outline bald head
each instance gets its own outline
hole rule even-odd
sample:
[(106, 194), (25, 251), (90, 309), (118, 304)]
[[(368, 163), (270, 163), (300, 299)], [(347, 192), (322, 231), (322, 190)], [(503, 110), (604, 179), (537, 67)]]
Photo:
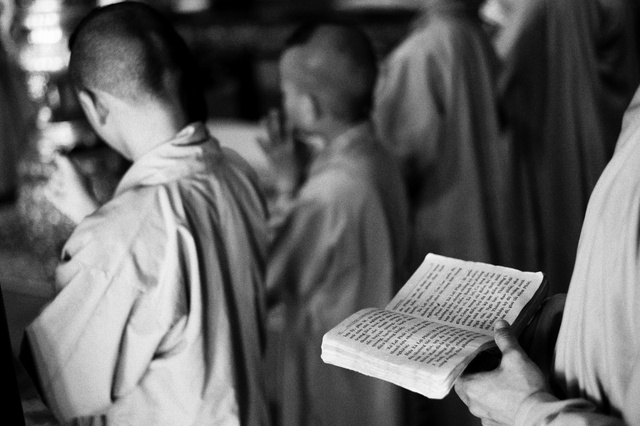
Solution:
[(73, 83), (78, 90), (101, 90), (123, 100), (134, 102), (155, 101), (182, 108), (191, 121), (206, 119), (206, 109), (198, 79), (197, 67), (189, 49), (170, 23), (158, 12), (145, 4), (133, 2), (123, 2), (96, 9), (82, 20), (71, 37), (69, 44), (71, 54), (69, 70)]
[(280, 66), (281, 78), (296, 85), (300, 90), (314, 95), (326, 110), (335, 116), (346, 121), (353, 122), (368, 118), (371, 109), (373, 92), (377, 74), (376, 58), (370, 41), (365, 34), (356, 28), (341, 24), (308, 24), (301, 27), (289, 38)]

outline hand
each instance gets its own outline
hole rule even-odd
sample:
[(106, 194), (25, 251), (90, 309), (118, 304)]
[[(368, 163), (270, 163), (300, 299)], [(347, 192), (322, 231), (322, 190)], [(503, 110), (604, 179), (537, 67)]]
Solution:
[(493, 371), (464, 375), (458, 378), (455, 387), (456, 392), (469, 408), (472, 414), (482, 419), (483, 424), (498, 425), (513, 425), (519, 406), (530, 396), (540, 392), (548, 392), (548, 386), (541, 371), (527, 356), (520, 346), (509, 325), (506, 321), (500, 320), (495, 323), (495, 341), (502, 354), (501, 364)]
[(306, 163), (300, 142), (297, 142), (293, 135), (293, 131), (285, 121), (280, 111), (276, 109), (271, 109), (261, 124), (266, 131), (266, 135), (258, 138), (258, 142), (261, 146), (270, 160), (277, 175), (276, 191), (280, 193), (293, 193), (301, 183)]
[(58, 210), (67, 216), (77, 224), (81, 222), (84, 218), (95, 211), (100, 206), (92, 194), (87, 181), (78, 171), (68, 157), (56, 153), (53, 160), (54, 170), (44, 190), (44, 194), (48, 201), (52, 203)]

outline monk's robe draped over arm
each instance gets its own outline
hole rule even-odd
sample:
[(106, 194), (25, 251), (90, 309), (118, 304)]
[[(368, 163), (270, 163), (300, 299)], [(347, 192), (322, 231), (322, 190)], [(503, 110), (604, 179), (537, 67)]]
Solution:
[(178, 141), (161, 146), (135, 163), (122, 180), (113, 199), (81, 223), (67, 243), (56, 278), (61, 291), (27, 330), (45, 399), (61, 421), (92, 415), (92, 420), (132, 424), (269, 424), (261, 367), (263, 340), (262, 331), (264, 258), (267, 240), (265, 210), (255, 186), (232, 155), (224, 155), (216, 141), (209, 138), (202, 124), (190, 126)]

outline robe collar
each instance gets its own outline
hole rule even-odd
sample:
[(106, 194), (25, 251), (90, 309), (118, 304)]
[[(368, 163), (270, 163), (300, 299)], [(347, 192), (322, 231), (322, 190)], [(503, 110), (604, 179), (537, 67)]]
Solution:
[(346, 157), (348, 153), (359, 150), (367, 144), (372, 143), (374, 138), (373, 127), (369, 121), (365, 121), (350, 128), (344, 132), (327, 145), (327, 147), (318, 153), (311, 166), (309, 175), (315, 175), (328, 167), (332, 164), (339, 162)]
[(207, 158), (211, 156), (223, 155), (219, 142), (210, 135), (204, 123), (198, 122), (188, 125), (183, 129), (172, 139), (162, 144), (145, 154), (132, 164), (121, 180), (115, 192), (115, 196), (135, 187), (157, 185), (173, 181), (188, 175), (192, 175), (206, 170), (208, 166)]

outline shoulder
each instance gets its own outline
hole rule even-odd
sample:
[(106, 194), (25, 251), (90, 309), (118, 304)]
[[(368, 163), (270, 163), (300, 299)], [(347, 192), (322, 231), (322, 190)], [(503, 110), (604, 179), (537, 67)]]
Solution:
[(474, 50), (478, 50), (478, 45), (483, 44), (475, 33), (474, 28), (469, 28), (470, 24), (457, 22), (452, 19), (434, 19), (426, 25), (413, 31), (390, 55), (383, 65), (382, 71), (383, 75), (398, 73), (412, 73), (429, 74), (433, 72), (443, 72), (453, 66), (465, 55), (472, 55)]
[(466, 35), (474, 33), (474, 25), (465, 21), (457, 19), (444, 19), (435, 17), (427, 23), (411, 32), (403, 42), (398, 46), (394, 52), (395, 56), (407, 58), (417, 55), (421, 55), (426, 56), (444, 50), (450, 49), (457, 39)]
[(374, 183), (368, 170), (372, 164), (369, 157), (360, 157), (361, 163), (348, 160), (334, 165), (311, 177), (301, 189), (297, 202), (300, 207), (306, 210), (326, 210), (336, 214), (344, 214), (362, 210), (366, 204), (370, 204), (376, 200)]
[(63, 261), (72, 260), (91, 268), (100, 270), (108, 276), (116, 276), (126, 265), (144, 260), (145, 266), (151, 269), (150, 260), (164, 257), (164, 249), (171, 226), (175, 226), (177, 220), (167, 220), (167, 204), (162, 200), (167, 198), (166, 188), (159, 186), (134, 188), (116, 197), (105, 204), (92, 215), (83, 220), (66, 243), (63, 252)]

